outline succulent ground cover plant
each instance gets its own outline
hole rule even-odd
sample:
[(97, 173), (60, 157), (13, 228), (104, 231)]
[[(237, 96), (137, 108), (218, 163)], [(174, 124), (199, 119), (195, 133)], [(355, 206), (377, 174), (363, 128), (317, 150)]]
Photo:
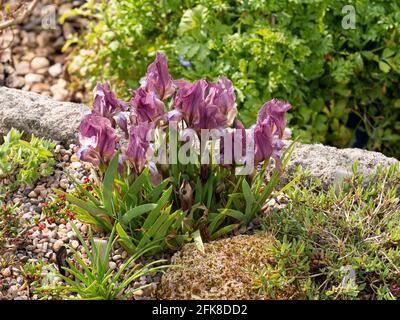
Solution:
[(30, 186), (41, 177), (48, 177), (53, 173), (55, 162), (53, 152), (55, 144), (48, 140), (38, 138), (32, 135), (30, 142), (26, 141), (21, 138), (23, 133), (12, 128), (4, 138), (4, 142), (0, 147), (0, 201), (6, 192), (10, 192), (22, 185)]
[[(77, 152), (81, 160), (91, 163), (98, 173), (98, 178), (87, 185), (76, 184), (81, 196), (76, 196), (59, 191), (68, 201), (76, 206), (77, 217), (84, 221), (98, 225), (110, 233), (114, 225), (122, 243), (130, 253), (157, 245), (153, 252), (167, 247), (175, 249), (194, 238), (197, 244), (220, 237), (251, 221), (264, 204), (276, 185), (288, 159), (292, 148), (282, 153), (283, 144), (282, 139), (285, 133), (285, 113), (292, 107), (288, 103), (274, 99), (264, 104), (259, 113), (256, 124), (247, 130), (236, 118), (236, 99), (231, 81), (223, 77), (214, 82), (202, 79), (191, 83), (185, 80), (173, 80), (168, 70), (166, 57), (159, 52), (154, 63), (150, 64), (139, 88), (131, 92), (134, 97), (128, 102), (118, 99), (108, 83), (98, 84), (94, 90), (93, 109), (83, 116), (80, 128), (81, 149)], [(275, 168), (267, 165), (274, 158)]]
[(15, 205), (11, 207), (3, 203), (3, 204), (0, 205), (0, 247), (2, 247), (4, 239), (7, 237), (11, 238), (12, 237), (16, 237), (18, 234), (18, 228), (20, 224), (18, 219), (14, 213)]
[(273, 247), (268, 248), (270, 255), (274, 257), (275, 263), (269, 265), (255, 275), (258, 289), (270, 295), (283, 290), (294, 290), (308, 299), (399, 299), (400, 275), (400, 207), (399, 202), (400, 192), (400, 168), (397, 164), (385, 169), (380, 168), (375, 176), (368, 180), (357, 174), (357, 162), (354, 166), (354, 175), (339, 185), (334, 185), (328, 190), (321, 190), (317, 178), (309, 185), (304, 178), (287, 190), (289, 201), (287, 207), (282, 210), (275, 209), (267, 213), (263, 220), (263, 230), (275, 235), (278, 240)]

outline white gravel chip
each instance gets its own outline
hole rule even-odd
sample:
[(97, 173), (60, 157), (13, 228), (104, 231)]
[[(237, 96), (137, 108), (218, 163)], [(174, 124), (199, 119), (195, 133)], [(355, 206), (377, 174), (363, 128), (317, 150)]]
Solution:
[(53, 248), (53, 249), (56, 253), (64, 244), (65, 243), (61, 240), (58, 240), (54, 243)]

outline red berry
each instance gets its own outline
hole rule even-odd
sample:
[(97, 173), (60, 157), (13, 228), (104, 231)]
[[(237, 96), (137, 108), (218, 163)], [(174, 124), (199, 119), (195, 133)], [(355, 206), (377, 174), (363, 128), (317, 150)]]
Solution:
[(38, 226), (39, 230), (41, 231), (45, 229), (45, 225), (43, 223), (39, 223)]
[(74, 213), (73, 213), (68, 209), (66, 213), (70, 216), (69, 217), (71, 220), (74, 219), (75, 215), (74, 217)]

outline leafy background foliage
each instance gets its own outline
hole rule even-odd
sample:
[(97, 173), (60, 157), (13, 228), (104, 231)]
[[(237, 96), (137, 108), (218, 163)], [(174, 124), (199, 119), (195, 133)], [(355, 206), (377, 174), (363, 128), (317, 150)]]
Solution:
[[(112, 0), (96, 4), (92, 0), (79, 9), (72, 11), (69, 15), (79, 14), (94, 17), (88, 32), (82, 39), (71, 39), (67, 45), (77, 42), (78, 46), (69, 68), (80, 82), (83, 75), (90, 90), (99, 80), (111, 80), (120, 95), (126, 97), (127, 88), (137, 87), (148, 63), (152, 61), (158, 49), (168, 53), (170, 68), (173, 76), (180, 76), (192, 80), (202, 77), (213, 79), (222, 74), (231, 79), (235, 87), (242, 120), (248, 125), (254, 121), (256, 112), (265, 101), (273, 97), (288, 100), (294, 107), (291, 111), (289, 124), (303, 142), (321, 142), (341, 147), (352, 146), (365, 146), (369, 149), (381, 151), (388, 155), (399, 157), (400, 152), (396, 146), (400, 140), (400, 98), (399, 93), (400, 49), (399, 40), (400, 16), (400, 1), (295, 0), (265, 1), (258, 0), (240, 1), (214, 0), (162, 0), (156, 6), (152, 0)], [(356, 11), (356, 29), (343, 30), (341, 22), (346, 13), (342, 13), (343, 5), (354, 4)], [(178, 62), (180, 55), (193, 66), (187, 69)]]

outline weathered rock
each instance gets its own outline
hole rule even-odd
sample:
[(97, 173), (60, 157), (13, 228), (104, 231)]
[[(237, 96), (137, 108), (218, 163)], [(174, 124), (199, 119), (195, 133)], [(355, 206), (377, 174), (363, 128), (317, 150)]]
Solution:
[[(205, 244), (205, 254), (201, 253), (194, 244), (185, 245), (183, 249), (173, 256), (171, 262), (172, 266), (163, 276), (157, 292), (158, 298), (165, 299), (269, 299), (265, 293), (260, 293), (255, 289), (256, 279), (255, 274), (261, 271), (263, 267), (273, 261), (271, 248), (275, 242), (275, 238), (265, 235), (241, 236), (215, 241)], [(296, 297), (296, 293), (289, 290), (291, 292), (277, 292), (277, 299), (282, 299), (290, 297)]]
[(64, 102), (58, 102), (52, 99), (34, 93), (11, 89), (4, 87), (0, 87), (0, 139), (13, 127), (24, 132), (27, 137), (32, 133), (39, 136), (48, 138), (65, 143), (66, 146), (72, 143), (76, 143), (78, 134), (78, 129), (81, 117), (83, 113), (89, 110), (86, 105)]
[(288, 182), (290, 177), (292, 177), (297, 167), (300, 165), (304, 171), (310, 170), (310, 176), (320, 178), (322, 187), (326, 187), (343, 179), (352, 176), (352, 167), (355, 161), (358, 161), (358, 173), (366, 178), (373, 174), (379, 165), (386, 167), (396, 163), (400, 164), (398, 160), (394, 158), (390, 158), (378, 152), (373, 152), (355, 148), (350, 148), (340, 149), (320, 144), (299, 144), (295, 148), (287, 167), (281, 184)]

